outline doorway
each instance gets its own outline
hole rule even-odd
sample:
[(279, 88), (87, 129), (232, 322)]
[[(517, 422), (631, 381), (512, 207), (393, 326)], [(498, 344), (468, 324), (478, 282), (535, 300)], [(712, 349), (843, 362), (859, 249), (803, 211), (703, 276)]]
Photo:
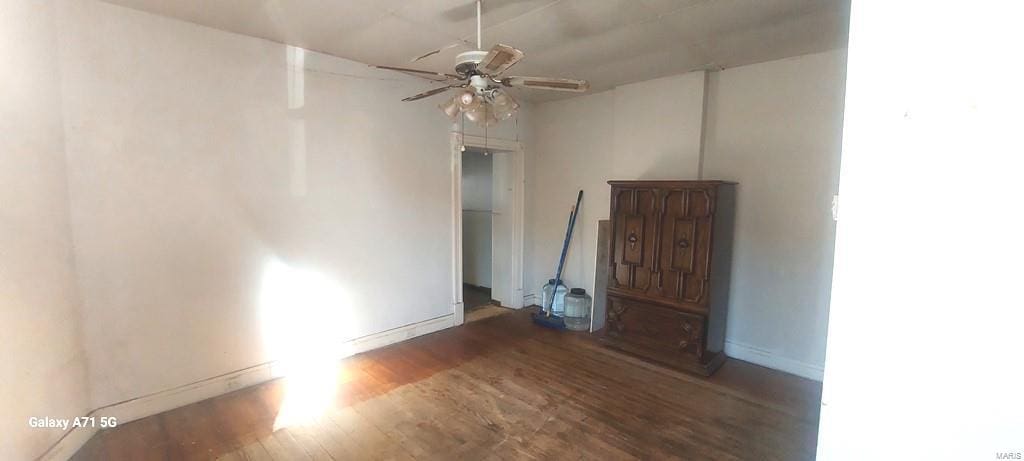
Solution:
[[(481, 138), (453, 133), (452, 139), (453, 181), (453, 312), (456, 324), (464, 323), (467, 313), (490, 308), (491, 313), (502, 312), (501, 308), (519, 309), (523, 306), (522, 272), (523, 232), (523, 153), (519, 142)], [(477, 313), (473, 318), (490, 316), (486, 313)]]
[(468, 317), (471, 312), (501, 304), (492, 297), (493, 248), (494, 192), (495, 155), (481, 148), (469, 147), (462, 154), (462, 194), (463, 284), (462, 288), (464, 312)]

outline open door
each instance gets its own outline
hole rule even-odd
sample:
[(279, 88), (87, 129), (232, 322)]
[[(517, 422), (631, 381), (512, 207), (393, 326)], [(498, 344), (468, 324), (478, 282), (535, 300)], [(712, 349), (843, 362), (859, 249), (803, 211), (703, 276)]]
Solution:
[(492, 181), (492, 243), (491, 247), (492, 255), (492, 298), (505, 307), (517, 307), (514, 302), (513, 275), (513, 236), (514, 229), (513, 212), (513, 155), (506, 152), (493, 152)]

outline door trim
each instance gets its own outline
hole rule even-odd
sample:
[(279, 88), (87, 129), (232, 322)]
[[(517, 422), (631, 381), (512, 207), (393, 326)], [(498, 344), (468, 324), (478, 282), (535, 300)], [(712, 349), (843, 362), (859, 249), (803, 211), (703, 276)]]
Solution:
[(524, 302), (523, 275), (525, 187), (525, 168), (524, 149), (521, 142), (505, 139), (484, 137), (451, 132), (452, 195), (452, 305), (455, 325), (464, 324), (464, 307), (462, 295), (463, 265), (462, 204), (462, 146), (494, 149), (512, 155), (513, 175), (512, 188), (512, 271), (512, 297), (509, 308), (522, 309)]

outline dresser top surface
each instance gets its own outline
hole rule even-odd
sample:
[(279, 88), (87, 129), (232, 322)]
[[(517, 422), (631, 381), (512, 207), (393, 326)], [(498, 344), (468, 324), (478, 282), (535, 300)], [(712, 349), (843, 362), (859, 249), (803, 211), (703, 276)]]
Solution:
[(609, 180), (608, 184), (612, 186), (628, 186), (632, 187), (641, 186), (666, 187), (678, 186), (689, 187), (718, 186), (716, 185), (734, 185), (738, 182), (719, 180)]

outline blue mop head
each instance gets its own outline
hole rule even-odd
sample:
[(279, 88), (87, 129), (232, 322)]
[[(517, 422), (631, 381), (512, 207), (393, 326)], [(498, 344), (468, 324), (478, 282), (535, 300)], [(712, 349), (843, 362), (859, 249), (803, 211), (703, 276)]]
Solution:
[(565, 329), (565, 324), (563, 318), (555, 315), (548, 316), (544, 311), (539, 311), (532, 314), (533, 322), (541, 326), (554, 329)]

